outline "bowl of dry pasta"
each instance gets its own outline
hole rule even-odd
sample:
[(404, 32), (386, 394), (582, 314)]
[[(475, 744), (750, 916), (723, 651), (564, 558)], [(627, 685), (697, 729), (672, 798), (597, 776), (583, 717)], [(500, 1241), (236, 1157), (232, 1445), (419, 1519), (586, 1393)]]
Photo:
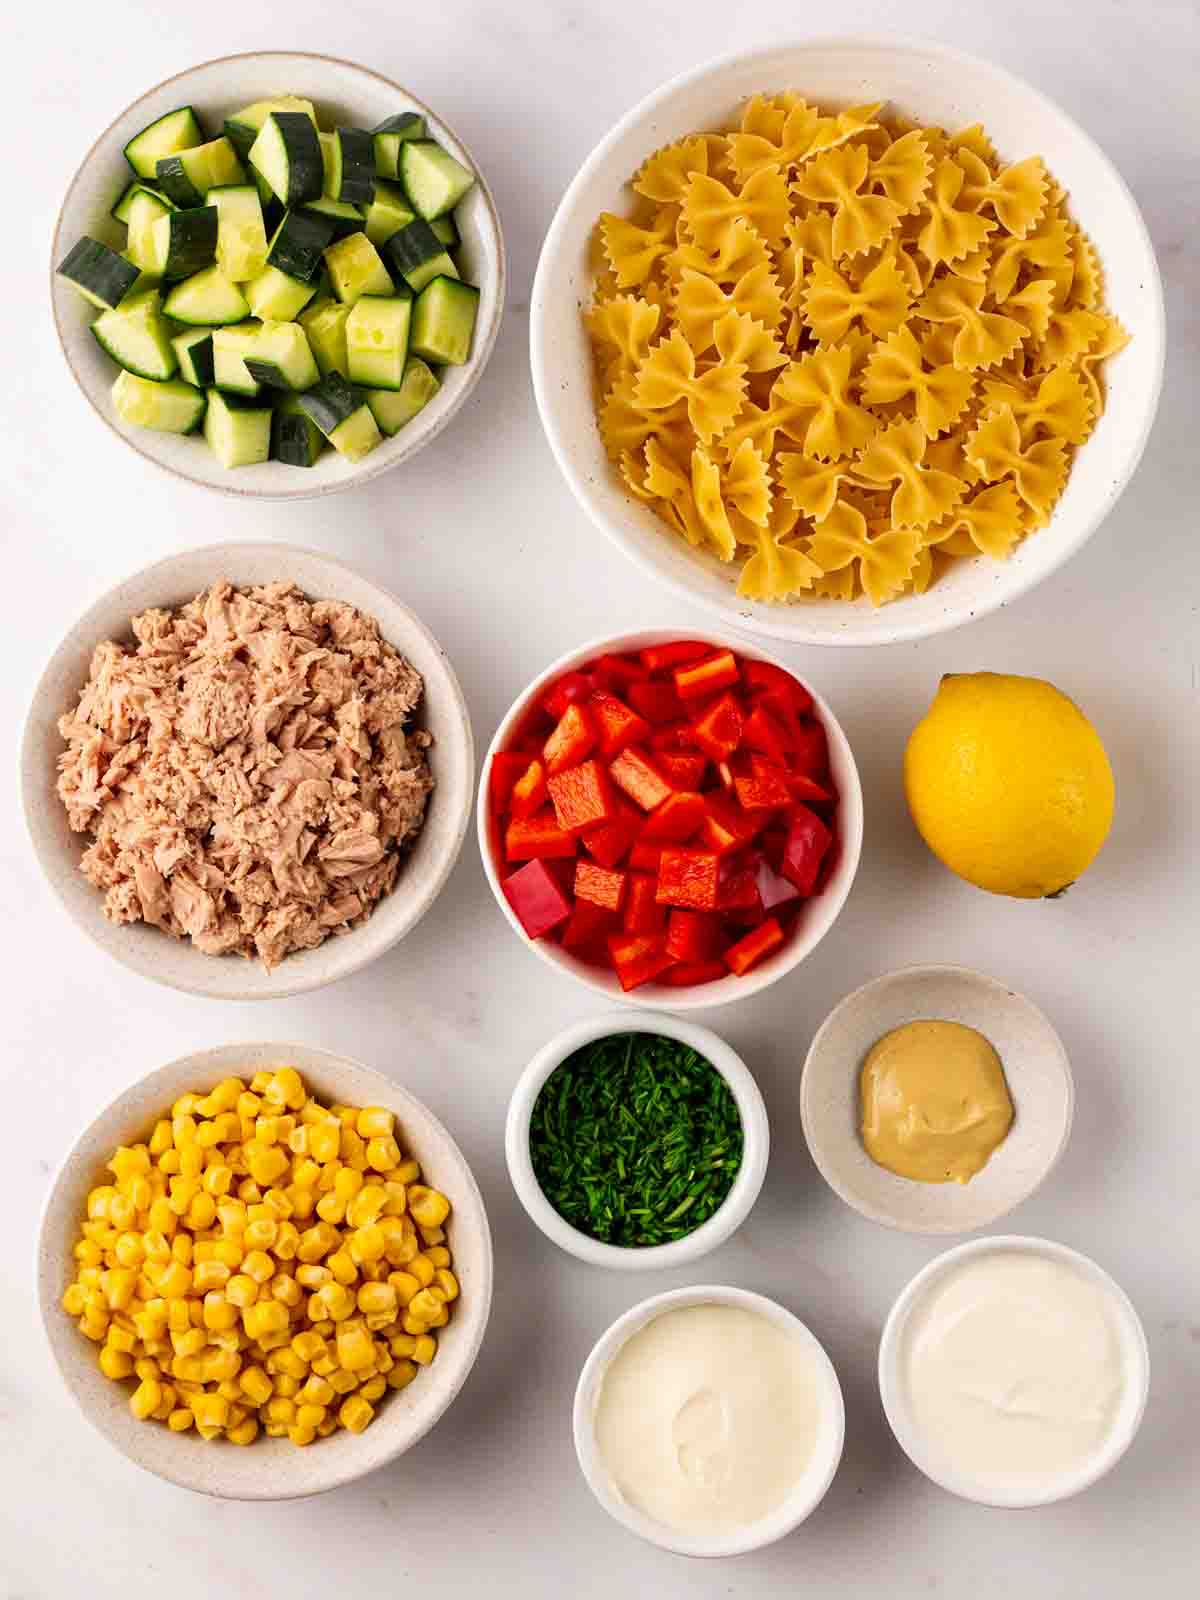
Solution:
[(1161, 284), (1149, 236), (1130, 191), (1094, 140), (1042, 94), (996, 66), (931, 42), (865, 37), (818, 40), (728, 57), (673, 80), (626, 115), (593, 152), (565, 194), (543, 246), (531, 303), (531, 361), (540, 414), (559, 467), (591, 520), (651, 576), (738, 627), (803, 643), (868, 646), (931, 635), (993, 610), (1033, 587), (1081, 547), (1113, 507), (1139, 462), (1159, 399), (1165, 338)]

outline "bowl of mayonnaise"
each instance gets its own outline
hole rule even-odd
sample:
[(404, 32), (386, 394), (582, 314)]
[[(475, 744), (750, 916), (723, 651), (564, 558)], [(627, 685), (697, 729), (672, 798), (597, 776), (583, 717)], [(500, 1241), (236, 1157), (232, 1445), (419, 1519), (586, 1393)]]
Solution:
[(646, 1299), (621, 1316), (600, 1338), (582, 1370), (574, 1402), (574, 1440), (581, 1470), (599, 1504), (622, 1526), (651, 1543), (678, 1554), (709, 1558), (741, 1554), (773, 1543), (803, 1522), (824, 1498), (841, 1461), (845, 1424), (843, 1399), (835, 1368), (819, 1341), (793, 1313), (769, 1298), (731, 1286), (701, 1286), (674, 1290)]
[(1143, 1418), (1149, 1387), (1149, 1356), (1143, 1328), (1132, 1303), (1113, 1279), (1090, 1258), (1051, 1240), (1021, 1236), (993, 1236), (958, 1246), (937, 1257), (913, 1278), (897, 1300), (884, 1327), (879, 1354), (879, 1381), (885, 1413), (898, 1442), (916, 1466), (943, 1489), (977, 1503), (1014, 1509), (1046, 1505), (1078, 1494), (1110, 1471), (1130, 1446)]

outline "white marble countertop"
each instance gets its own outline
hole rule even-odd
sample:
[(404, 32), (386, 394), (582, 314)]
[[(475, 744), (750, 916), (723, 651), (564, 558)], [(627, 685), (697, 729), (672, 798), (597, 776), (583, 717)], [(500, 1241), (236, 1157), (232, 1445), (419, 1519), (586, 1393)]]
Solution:
[[(502, 1118), (515, 1073), (551, 1031), (595, 1009), (591, 998), (520, 949), (491, 899), (471, 840), (440, 903), (405, 943), (343, 985), (296, 1000), (247, 1008), (173, 995), (116, 968), (70, 925), (40, 879), (6, 788), (4, 800), (0, 1288), (6, 1313), (0, 1379), (0, 1594), (9, 1599), (237, 1596), (405, 1593), (450, 1597), (676, 1597), (1009, 1595), (1017, 1582), (1032, 1600), (1186, 1593), (1200, 1569), (1200, 1044), (1196, 992), (1200, 772), (1196, 539), (1198, 14), (1193, 0), (842, 1), (829, 27), (921, 31), (1000, 60), (1057, 99), (1101, 140), (1135, 189), (1154, 236), (1168, 288), (1169, 370), (1159, 421), (1136, 482), (1083, 554), (1010, 610), (926, 643), (867, 651), (790, 653), (830, 697), (857, 750), (867, 796), (867, 842), (857, 886), (834, 932), (789, 982), (709, 1018), (751, 1062), (769, 1103), (775, 1148), (763, 1197), (746, 1227), (699, 1271), (775, 1295), (803, 1316), (831, 1351), (847, 1395), (847, 1453), (829, 1497), (807, 1526), (765, 1553), (704, 1567), (646, 1548), (603, 1517), (575, 1469), (568, 1406), (580, 1365), (603, 1326), (641, 1295), (697, 1276), (608, 1277), (551, 1249), (519, 1210), (503, 1171)], [(273, 538), (326, 549), (400, 591), (441, 638), (461, 676), (482, 746), (522, 683), (567, 646), (604, 631), (702, 620), (652, 588), (582, 521), (540, 435), (527, 369), (527, 300), (538, 246), (562, 187), (616, 116), (667, 77), (712, 55), (822, 26), (782, 0), (745, 7), (664, 0), (448, 0), (418, 9), (296, 0), (273, 15), (226, 0), (191, 9), (115, 0), (91, 10), (29, 12), (7, 43), (4, 79), (13, 149), (1, 266), (8, 308), (0, 438), (6, 589), (2, 725), (12, 752), (37, 670), (71, 619), (118, 577), (163, 554), (212, 539)], [(498, 1244), (495, 1311), (480, 1363), (449, 1415), (412, 1455), (352, 1487), (308, 1503), (247, 1506), (202, 1500), (140, 1473), (87, 1428), (50, 1366), (30, 1293), (33, 1240), (49, 1177), (78, 1126), (134, 1077), (195, 1047), (247, 1039), (301, 1039), (356, 1055), (404, 1081), (444, 1117), (476, 1167)], [(410, 466), (328, 504), (255, 508), (174, 483), (115, 446), (71, 384), (55, 345), (45, 295), (46, 246), (63, 187), (96, 131), (146, 87), (196, 61), (253, 47), (311, 48), (375, 65), (443, 110), (484, 162), (504, 216), (512, 263), (508, 316), (493, 363), (463, 416)], [(1011, 1217), (1012, 1230), (1050, 1235), (1098, 1256), (1140, 1307), (1153, 1352), (1153, 1391), (1143, 1431), (1118, 1471), (1076, 1502), (1024, 1515), (990, 1512), (947, 1497), (910, 1467), (887, 1431), (874, 1380), (876, 1341), (891, 1299), (938, 1245), (861, 1221), (823, 1185), (804, 1150), (797, 1110), (798, 1073), (811, 1033), (835, 1000), (869, 976), (916, 960), (972, 964), (1024, 990), (1048, 1011), (1071, 1051), (1078, 1089), (1077, 1123), (1066, 1158), (1046, 1188)], [(1075, 694), (1098, 724), (1114, 759), (1120, 798), (1115, 830), (1099, 864), (1064, 902), (1035, 904), (988, 899), (941, 871), (908, 826), (898, 777), (901, 747), (944, 671), (986, 668), (1044, 674)]]

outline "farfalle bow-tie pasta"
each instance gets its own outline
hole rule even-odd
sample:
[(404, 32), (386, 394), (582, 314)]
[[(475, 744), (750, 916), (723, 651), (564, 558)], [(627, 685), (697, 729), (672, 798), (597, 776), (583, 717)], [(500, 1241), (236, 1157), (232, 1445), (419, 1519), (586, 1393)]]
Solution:
[(869, 104), (826, 116), (793, 92), (751, 99), (736, 129), (687, 137), (654, 154), (633, 178), (637, 212), (599, 218), (596, 289), (586, 322), (596, 355), (599, 429), (607, 452), (628, 487), (684, 539), (738, 569), (740, 594), (760, 601), (866, 595), (874, 605), (929, 586), (948, 562), (965, 557), (1006, 558), (1028, 533), (1045, 525), (1104, 403), (1098, 365), (1128, 342), (1123, 328), (1102, 306), (1100, 270), (1091, 244), (1066, 213), (1064, 196), (1036, 155), (1005, 166), (978, 125), (953, 134), (904, 122)]

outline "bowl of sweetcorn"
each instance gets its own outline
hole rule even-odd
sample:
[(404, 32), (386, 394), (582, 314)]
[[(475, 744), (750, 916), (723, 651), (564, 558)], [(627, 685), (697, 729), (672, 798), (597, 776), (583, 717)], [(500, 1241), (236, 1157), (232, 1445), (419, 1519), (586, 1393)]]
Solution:
[(134, 1463), (181, 1486), (224, 1499), (293, 1499), (339, 1487), (401, 1455), (434, 1426), (464, 1384), (481, 1346), (492, 1298), (492, 1244), (482, 1196), (460, 1149), (432, 1112), (384, 1075), (344, 1057), (294, 1044), (228, 1045), (184, 1057), (135, 1083), (88, 1125), (63, 1160), (43, 1212), (37, 1259), (39, 1302), (51, 1351), (69, 1390), (89, 1422)]

